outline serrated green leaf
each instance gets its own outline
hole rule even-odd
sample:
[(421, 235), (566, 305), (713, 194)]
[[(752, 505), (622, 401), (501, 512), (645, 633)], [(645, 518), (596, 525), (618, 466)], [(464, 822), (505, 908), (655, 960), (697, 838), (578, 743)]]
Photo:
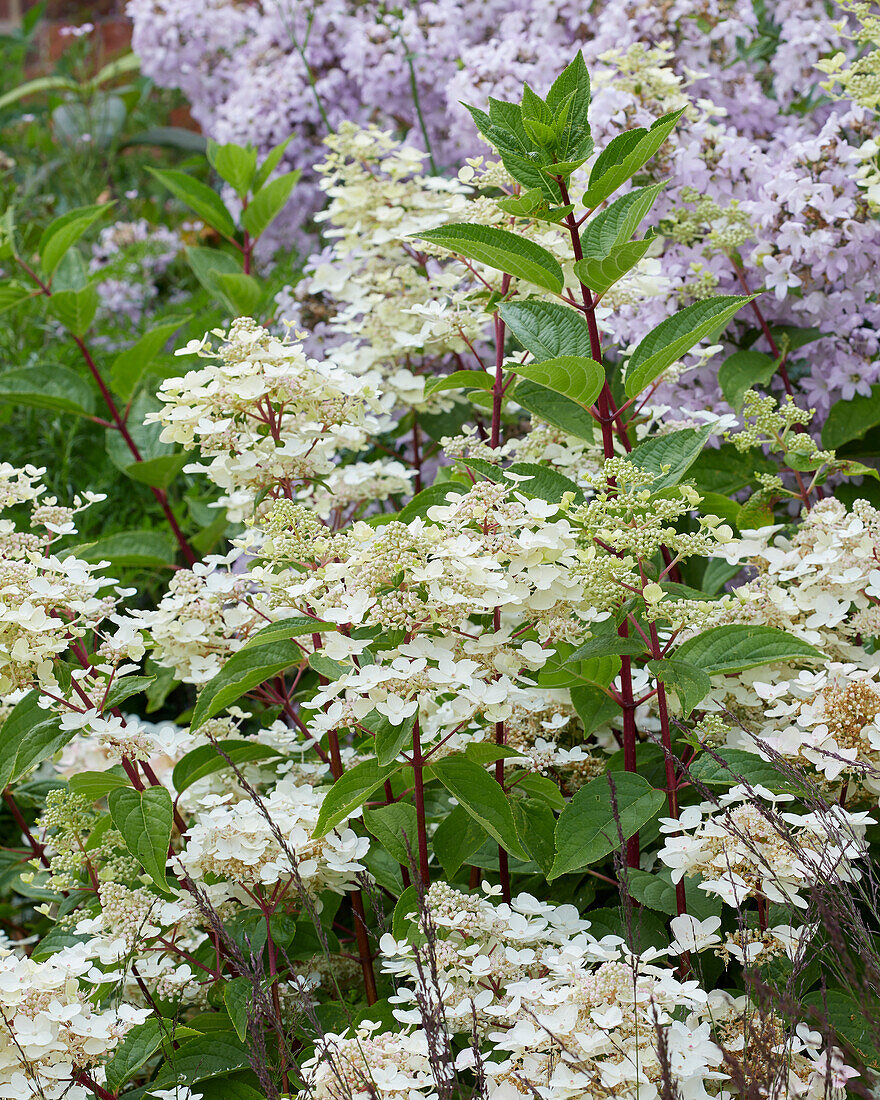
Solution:
[(452, 878), (463, 864), (483, 845), (487, 838), (487, 833), (480, 823), (460, 805), (454, 807), (441, 822), (431, 839), (433, 851), (448, 877)]
[(595, 437), (593, 416), (580, 405), (563, 395), (527, 379), (522, 379), (513, 392), (513, 400), (532, 414), (575, 437), (592, 442)]
[(624, 375), (625, 393), (630, 397), (636, 397), (664, 371), (708, 335), (716, 332), (729, 322), (740, 309), (754, 299), (755, 295), (745, 296), (727, 295), (697, 301), (662, 322), (639, 343), (628, 360)]
[(277, 177), (264, 185), (253, 197), (241, 217), (242, 226), (254, 237), (259, 237), (277, 217), (287, 203), (293, 188), (301, 176), (301, 171), (297, 169)]
[(95, 802), (108, 796), (111, 791), (121, 787), (131, 786), (130, 782), (125, 776), (109, 771), (101, 772), (87, 771), (72, 775), (68, 781), (68, 785), (71, 793), (85, 798), (90, 802)]
[(656, 479), (651, 483), (651, 489), (656, 492), (679, 484), (705, 449), (705, 445), (713, 430), (711, 424), (699, 429), (686, 429), (650, 438), (641, 443), (624, 457), (633, 465), (656, 475)]
[(42, 272), (50, 279), (65, 254), (99, 217), (110, 210), (114, 204), (109, 204), (81, 207), (69, 211), (52, 221), (43, 232), (38, 247)]
[(193, 713), (190, 726), (193, 731), (249, 691), (294, 665), (299, 663), (303, 656), (303, 649), (292, 640), (285, 640), (250, 649), (245, 648), (233, 654), (220, 671), (201, 689)]
[(517, 834), (513, 816), (509, 802), (500, 784), (482, 767), (464, 756), (452, 755), (437, 761), (431, 768), (432, 773), (491, 837), (507, 851), (522, 860), (529, 859)]
[(484, 390), (489, 390), (493, 388), (494, 379), (488, 372), (481, 370), (467, 370), (463, 371), (457, 371), (451, 374), (430, 379), (425, 383), (425, 397), (443, 391), (474, 388)]
[(310, 635), (328, 629), (336, 629), (334, 625), (323, 621), (302, 616), (294, 616), (270, 623), (250, 636), (238, 652), (244, 651), (261, 647), (273, 642), (283, 642), (299, 636)]
[(166, 490), (174, 482), (188, 462), (192, 461), (192, 456), (184, 451), (173, 454), (160, 456), (139, 462), (135, 462), (125, 466), (123, 470), (126, 476), (137, 482)]
[(360, 723), (373, 733), (375, 738), (374, 747), (378, 762), (382, 766), (392, 764), (405, 747), (412, 745), (412, 734), (418, 715), (418, 711), (398, 724), (394, 724), (385, 716), (376, 711), (372, 711)]
[(684, 718), (687, 718), (696, 706), (704, 699), (711, 689), (711, 681), (709, 676), (701, 667), (676, 657), (650, 661), (646, 664), (655, 677), (676, 694), (680, 702)]
[(173, 1030), (166, 1021), (153, 1017), (130, 1028), (116, 1048), (106, 1067), (106, 1085), (115, 1094), (157, 1051), (165, 1038), (171, 1036)]
[(84, 378), (70, 369), (58, 366), (37, 365), (29, 367), (0, 372), (0, 403), (13, 404), (90, 417), (94, 412), (95, 400), (93, 388)]
[(37, 692), (30, 692), (16, 704), (3, 722), (0, 737), (0, 790), (17, 781), (69, 742), (75, 734), (76, 730), (61, 730), (59, 716), (49, 711), (41, 709), (38, 704), (39, 696)]
[(761, 785), (771, 789), (789, 789), (792, 785), (791, 778), (783, 774), (773, 762), (763, 760), (757, 755), (745, 750), (725, 748), (719, 753), (704, 751), (688, 766), (688, 774), (692, 780), (705, 786), (722, 786), (729, 787), (744, 783), (754, 786)]
[(346, 771), (334, 784), (327, 793), (321, 806), (317, 824), (312, 837), (320, 838), (363, 806), (373, 792), (384, 785), (385, 781), (402, 769), (403, 764), (392, 764), (382, 767), (376, 761), (367, 760)]
[(130, 675), (116, 678), (111, 684), (104, 700), (102, 710), (109, 711), (119, 706), (122, 702), (148, 688), (156, 677), (152, 675), (140, 676)]
[(668, 181), (662, 181), (656, 184), (632, 190), (616, 200), (609, 206), (590, 217), (582, 233), (581, 244), (584, 257), (600, 259), (609, 255), (616, 247), (629, 241), (651, 208)]
[(144, 373), (175, 332), (187, 322), (189, 318), (180, 319), (159, 325), (145, 333), (129, 347), (118, 354), (110, 367), (110, 379), (114, 390), (127, 401), (131, 398)]
[(641, 656), (645, 653), (645, 644), (634, 637), (622, 637), (614, 632), (598, 634), (576, 649), (566, 660), (567, 664), (578, 661), (589, 660), (610, 655), (618, 655)]
[(588, 188), (583, 198), (584, 206), (591, 209), (596, 207), (639, 171), (655, 154), (673, 130), (684, 111), (683, 108), (658, 118), (648, 130), (642, 128), (617, 135), (599, 156), (592, 168)]
[(229, 739), (198, 746), (184, 755), (175, 765), (172, 775), (172, 783), (176, 793), (180, 794), (201, 779), (231, 766), (280, 757), (280, 752), (270, 746), (251, 741), (236, 739)]
[(655, 239), (649, 236), (641, 240), (628, 242), (615, 246), (609, 254), (601, 258), (589, 257), (575, 263), (574, 270), (578, 279), (592, 291), (601, 296), (641, 261)]
[(836, 449), (847, 443), (864, 435), (867, 431), (880, 423), (880, 384), (874, 384), (869, 395), (857, 394), (849, 400), (840, 400), (832, 405), (822, 429), (821, 436), (822, 446), (827, 449)]
[(250, 979), (244, 976), (239, 976), (225, 982), (223, 988), (223, 997), (225, 1006), (236, 1033), (242, 1042), (247, 1041), (249, 1030), (248, 1024), (250, 1015), (253, 1011), (253, 1000), (254, 992), (253, 985)]
[(744, 395), (747, 390), (758, 384), (766, 387), (777, 371), (779, 363), (770, 356), (760, 352), (749, 350), (740, 350), (727, 357), (719, 368), (718, 379), (723, 395), (732, 408), (737, 409), (741, 407)]
[(65, 290), (54, 293), (47, 300), (47, 311), (75, 336), (81, 337), (86, 334), (96, 314), (99, 302), (99, 294), (93, 282), (78, 290)]
[(160, 532), (139, 530), (119, 532), (94, 542), (77, 546), (71, 551), (87, 562), (96, 562), (107, 559), (116, 567), (128, 566), (150, 568), (162, 568), (175, 560), (175, 549), (169, 537)]
[(108, 795), (108, 805), (112, 821), (121, 834), (128, 850), (135, 857), (158, 888), (164, 892), (169, 893), (165, 870), (173, 825), (173, 807), (170, 793), (163, 787), (150, 787), (142, 791), (126, 787), (113, 789)]
[(364, 825), (398, 863), (405, 867), (409, 866), (412, 858), (417, 858), (418, 846), (418, 831), (416, 810), (409, 802), (395, 802), (383, 807), (363, 811)]
[(510, 367), (516, 374), (568, 398), (585, 408), (592, 405), (603, 388), (605, 381), (605, 373), (602, 366), (589, 358), (563, 356), (552, 359), (529, 363), (522, 365), (517, 364)]
[(208, 225), (227, 238), (234, 239), (235, 225), (231, 215), (219, 195), (205, 184), (181, 171), (148, 167), (148, 171), (177, 198), (189, 207)]
[(773, 627), (747, 624), (729, 624), (711, 628), (687, 640), (673, 652), (674, 658), (694, 664), (709, 675), (738, 672), (772, 662), (822, 658), (819, 651), (799, 638)]
[(294, 135), (292, 134), (287, 138), (272, 148), (259, 167), (253, 182), (254, 190), (260, 191), (280, 162)]
[(664, 793), (653, 788), (641, 776), (626, 772), (614, 772), (594, 779), (579, 790), (565, 807), (556, 824), (556, 857), (547, 880), (551, 881), (563, 874), (584, 869), (610, 854), (654, 816), (666, 800)]
[(241, 199), (246, 195), (254, 179), (257, 162), (257, 149), (251, 145), (246, 147), (232, 143), (220, 144), (208, 138), (206, 149), (207, 157), (212, 166), (221, 178), (232, 186)]
[(534, 357), (536, 361), (545, 361), (564, 356), (573, 356), (590, 359), (592, 355), (589, 331), (586, 320), (571, 308), (560, 303), (529, 300), (520, 302), (514, 301), (502, 303), (499, 307), (500, 316), (515, 337)]
[(454, 223), (413, 235), (461, 256), (471, 259), (556, 293), (562, 290), (564, 283), (562, 268), (553, 255), (537, 244), (508, 231), (496, 227), (463, 223)]
[(572, 703), (582, 723), (586, 738), (598, 728), (616, 718), (620, 712), (618, 704), (597, 686), (584, 685), (570, 688), (570, 695)]
[(243, 316), (251, 316), (255, 314), (264, 295), (264, 289), (254, 276), (240, 272), (217, 272), (214, 276), (215, 281), (237, 314)]
[[(678, 916), (678, 911), (675, 887), (667, 871), (648, 872), (637, 869), (627, 869), (624, 885), (632, 897), (642, 905), (672, 917)], [(716, 895), (710, 895), (699, 887), (699, 879), (689, 876), (685, 881), (687, 911), (698, 920), (720, 915), (722, 908), (721, 899)]]
[(538, 865), (545, 876), (549, 875), (555, 859), (555, 835), (556, 817), (547, 804), (539, 799), (530, 798), (526, 800), (512, 799), (511, 804), (518, 833), (529, 855)]

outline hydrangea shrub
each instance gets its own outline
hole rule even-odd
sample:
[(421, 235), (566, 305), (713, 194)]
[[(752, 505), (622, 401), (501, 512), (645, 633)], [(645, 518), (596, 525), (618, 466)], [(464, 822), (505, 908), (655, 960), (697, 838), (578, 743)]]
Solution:
[[(785, 357), (724, 363), (742, 415), (669, 409), (657, 395), (691, 363), (709, 364), (721, 338), (742, 341), (765, 301), (704, 286), (628, 343), (611, 318), (656, 300), (644, 286), (666, 268), (652, 255), (673, 136), (689, 115), (686, 103), (609, 136), (589, 126), (589, 68), (579, 52), (546, 91), (470, 109), (491, 149), (448, 179), (425, 171), (424, 157), (375, 127), (340, 126), (317, 172), (327, 193), (327, 247), (290, 297), (287, 327), (246, 314), (184, 345), (145, 408), (147, 345), (121, 353), (105, 374), (88, 341), (102, 268), (77, 285), (69, 256), (98, 214), (77, 210), (52, 225), (33, 256), (9, 226), (4, 248), (22, 275), (6, 292), (42, 302), (82, 356), (136, 477), (153, 486), (175, 539), (158, 599), (130, 582), (138, 552), (77, 543), (76, 518), (97, 495), (58, 502), (35, 467), (0, 466), (0, 780), (19, 846), (2, 854), (7, 934), (0, 957), (0, 1095), (185, 1100), (583, 1097), (819, 1097), (869, 1094), (880, 1069), (876, 881), (880, 666), (877, 661), (880, 513), (865, 497), (842, 500), (849, 479), (878, 475), (811, 434), (813, 411), (754, 388), (785, 372)], [(162, 172), (162, 182), (230, 242), (198, 254), (203, 279), (228, 306), (265, 304), (253, 247), (281, 209), (295, 180), (272, 176), (283, 155), (226, 143), (209, 152), (241, 209), (183, 173)], [(166, 490), (180, 472), (206, 483), (229, 543), (211, 555), (183, 530)]]

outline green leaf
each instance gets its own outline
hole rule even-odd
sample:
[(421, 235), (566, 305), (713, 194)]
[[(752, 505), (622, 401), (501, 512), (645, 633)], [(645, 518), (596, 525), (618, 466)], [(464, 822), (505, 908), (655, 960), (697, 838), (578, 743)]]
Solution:
[(467, 491), (464, 486), (454, 482), (436, 482), (415, 495), (409, 503), (394, 517), (401, 522), (406, 523), (415, 518), (420, 517), (425, 518), (429, 509), (436, 505), (446, 506), (448, 495), (463, 495)]
[(873, 1070), (880, 1070), (880, 1054), (874, 1022), (877, 1018), (878, 1008), (876, 1001), (867, 1003), (864, 994), (860, 989), (858, 999), (838, 990), (820, 990), (809, 993), (801, 1002), (812, 1010), (810, 1016), (821, 1025), (831, 1025), (839, 1038), (856, 1051), (857, 1055)]
[(83, 337), (88, 330), (95, 316), (99, 302), (99, 296), (95, 283), (90, 283), (79, 290), (65, 290), (54, 293), (47, 300), (47, 311), (76, 337)]
[(716, 515), (734, 527), (739, 527), (738, 518), (742, 507), (734, 500), (721, 494), (709, 492), (703, 492), (700, 510), (701, 515)]
[(242, 316), (252, 316), (256, 313), (264, 295), (264, 289), (256, 278), (251, 275), (240, 272), (224, 273), (219, 272), (214, 275), (215, 282), (222, 290), (225, 297), (232, 305), (235, 313)]
[(76, 731), (60, 729), (60, 717), (38, 706), (39, 694), (32, 691), (15, 705), (0, 727), (0, 791), (20, 779), (29, 771), (50, 757), (72, 739)]
[(709, 675), (734, 673), (769, 663), (821, 658), (822, 654), (812, 646), (798, 638), (779, 629), (767, 626), (742, 624), (730, 624), (712, 628), (687, 640), (674, 651), (674, 658), (696, 665)]
[(418, 711), (398, 724), (394, 724), (385, 716), (377, 711), (373, 711), (362, 720), (361, 724), (374, 733), (375, 739), (374, 747), (378, 763), (383, 766), (392, 764), (403, 749), (412, 743), (413, 729), (418, 716)]
[(564, 356), (573, 356), (590, 359), (592, 355), (589, 331), (586, 320), (572, 309), (559, 303), (530, 300), (504, 302), (499, 307), (500, 316), (517, 340), (539, 361), (550, 360)]
[(589, 358), (563, 356), (558, 358), (509, 367), (517, 374), (566, 397), (584, 407), (592, 405), (603, 388), (605, 381), (605, 372), (601, 365)]
[(220, 144), (208, 138), (206, 149), (206, 155), (211, 165), (222, 179), (231, 185), (240, 198), (245, 198), (254, 179), (257, 163), (257, 149), (253, 146), (243, 146), (232, 143)]
[(77, 208), (69, 211), (52, 221), (43, 232), (38, 247), (41, 269), (46, 276), (51, 277), (64, 255), (98, 218), (112, 208), (112, 203), (96, 205)]
[(429, 379), (425, 385), (425, 397), (441, 391), (477, 388), (483, 390), (492, 390), (494, 379), (488, 372), (482, 370), (463, 370), (447, 375)]
[(0, 314), (26, 300), (35, 297), (36, 293), (34, 289), (15, 280), (5, 280), (0, 283)]
[(480, 823), (460, 805), (454, 807), (441, 822), (431, 839), (432, 847), (435, 854), (448, 878), (452, 878), (463, 864), (483, 845), (487, 838), (487, 833)]
[(562, 292), (564, 276), (558, 261), (542, 247), (513, 233), (491, 226), (453, 223), (414, 235), (456, 254), (476, 261), (556, 293)]
[(739, 409), (742, 405), (744, 393), (757, 384), (766, 387), (774, 376), (779, 366), (778, 360), (761, 352), (749, 350), (740, 350), (727, 357), (719, 368), (718, 379), (723, 395), (732, 408)]
[(582, 406), (563, 395), (529, 380), (525, 379), (518, 384), (513, 392), (513, 399), (529, 412), (567, 433), (578, 438), (592, 442), (595, 437), (593, 417)]
[(493, 839), (507, 851), (520, 859), (529, 859), (517, 834), (513, 816), (509, 802), (501, 786), (484, 768), (463, 756), (451, 755), (432, 765), (431, 772)]
[(583, 231), (581, 241), (584, 257), (600, 259), (609, 255), (617, 246), (628, 242), (668, 182), (662, 181), (656, 184), (632, 190), (618, 199), (605, 209), (597, 212), (589, 219)]
[(250, 636), (238, 652), (257, 648), (278, 641), (287, 641), (294, 637), (313, 634), (328, 628), (335, 630), (335, 626), (318, 619), (313, 619), (306, 616), (293, 616), (269, 624)]
[(614, 632), (604, 632), (590, 639), (583, 645), (579, 647), (566, 659), (566, 663), (570, 663), (613, 655), (642, 656), (645, 652), (645, 644), (634, 637), (622, 637)]
[(114, 390), (127, 401), (131, 398), (144, 373), (175, 332), (190, 319), (182, 318), (155, 327), (146, 332), (131, 345), (116, 356), (110, 368), (110, 379)]
[(647, 439), (624, 457), (633, 465), (656, 475), (656, 480), (651, 483), (651, 490), (655, 492), (678, 485), (705, 449), (705, 445), (713, 430), (711, 424), (698, 429), (685, 429)]
[(642, 240), (627, 242), (615, 247), (607, 256), (599, 258), (591, 257), (585, 258), (575, 263), (574, 271), (579, 281), (596, 294), (603, 295), (618, 281), (640, 262), (653, 242), (655, 238), (649, 235)]
[(588, 113), (591, 93), (589, 73), (581, 50), (555, 80), (547, 96), (546, 102), (554, 117), (554, 127), (557, 132), (557, 147), (561, 156), (587, 157), (592, 149)]
[(166, 788), (159, 786), (140, 791), (129, 787), (115, 789), (108, 794), (108, 805), (112, 821), (121, 834), (128, 850), (135, 857), (158, 888), (164, 892), (169, 892), (165, 871), (173, 824), (173, 810), (171, 796)]
[(549, 882), (563, 874), (583, 869), (597, 862), (616, 849), (656, 814), (665, 801), (664, 793), (653, 788), (641, 776), (626, 772), (615, 772), (596, 778), (579, 790), (561, 813), (556, 826), (556, 858), (548, 878)]
[(258, 742), (230, 739), (198, 746), (184, 755), (175, 765), (172, 775), (172, 785), (177, 793), (181, 794), (188, 788), (201, 779), (231, 766), (278, 757), (282, 754), (276, 749)]
[(363, 819), (365, 827), (383, 846), (396, 861), (403, 866), (408, 867), (413, 859), (418, 859), (418, 831), (416, 809), (408, 802), (395, 802), (382, 807), (363, 811)]
[(836, 449), (848, 442), (864, 435), (867, 431), (880, 423), (880, 384), (876, 384), (871, 387), (871, 393), (866, 396), (858, 394), (849, 400), (838, 400), (830, 409), (821, 433), (822, 446), (827, 449)]
[(302, 648), (291, 639), (249, 649), (245, 648), (233, 654), (220, 671), (201, 689), (191, 718), (191, 730), (195, 730), (249, 691), (294, 665), (299, 663), (303, 656)]
[(752, 786), (761, 785), (771, 789), (789, 789), (792, 785), (791, 778), (784, 775), (773, 762), (763, 760), (756, 754), (743, 750), (725, 748), (721, 753), (702, 752), (688, 768), (688, 773), (692, 780), (706, 786), (718, 786), (731, 787), (744, 782)]
[(135, 462), (125, 466), (123, 471), (129, 478), (140, 483), (166, 490), (177, 478), (185, 465), (192, 460), (192, 455), (186, 452), (178, 452), (173, 454), (160, 456), (140, 462)]
[[(240, 1041), (234, 1031), (213, 1031), (209, 1034), (182, 1042), (174, 1054), (174, 1060), (164, 1068), (153, 1083), (155, 1088), (164, 1088), (175, 1084), (179, 1079), (191, 1084), (213, 1077), (225, 1075), (234, 1070), (249, 1066), (250, 1062), (248, 1047)], [(228, 1094), (224, 1091), (224, 1100)]]
[(549, 875), (555, 860), (555, 834), (556, 818), (549, 806), (541, 800), (532, 798), (527, 800), (513, 799), (511, 803), (518, 834), (521, 838), (529, 855), (540, 868), (545, 877)]
[(583, 495), (580, 489), (569, 479), (551, 468), (531, 463), (513, 463), (508, 470), (529, 480), (511, 479), (505, 476), (506, 471), (482, 459), (469, 458), (463, 461), (465, 465), (498, 483), (509, 485), (527, 497), (541, 499), (558, 504), (565, 493), (573, 493), (576, 500), (583, 500)]
[(314, 838), (320, 838), (363, 806), (373, 792), (383, 785), (386, 781), (404, 766), (396, 763), (381, 767), (376, 761), (367, 760), (346, 771), (334, 784), (327, 793), (321, 806), (317, 825), (313, 833)]
[(171, 1037), (172, 1029), (167, 1022), (156, 1017), (151, 1017), (142, 1023), (134, 1026), (123, 1037), (106, 1066), (106, 1085), (114, 1094), (152, 1057), (162, 1044), (163, 1039)]
[(234, 312), (234, 306), (227, 296), (219, 277), (225, 274), (242, 274), (242, 263), (234, 256), (228, 252), (210, 248), (192, 246), (185, 250), (186, 258), (196, 277), (209, 293)]
[(678, 695), (684, 717), (687, 718), (696, 706), (704, 699), (711, 689), (711, 681), (709, 676), (701, 667), (676, 657), (650, 661), (646, 664), (654, 676)]
[(253, 188), (258, 191), (263, 187), (271, 174), (279, 164), (287, 147), (293, 138), (293, 133), (282, 142), (273, 147), (264, 159), (257, 172), (253, 184)]
[(778, 466), (760, 452), (753, 450), (743, 453), (739, 452), (733, 444), (725, 443), (719, 447), (704, 451), (697, 459), (691, 469), (691, 476), (695, 481), (698, 489), (717, 493), (728, 496), (749, 484), (757, 484), (756, 474), (761, 473), (778, 473)]
[(94, 542), (74, 547), (72, 552), (85, 561), (96, 562), (106, 559), (119, 568), (128, 566), (150, 568), (164, 567), (174, 560), (176, 551), (169, 537), (158, 531), (140, 530), (119, 532)]
[(130, 786), (130, 781), (123, 775), (119, 775), (112, 771), (99, 772), (93, 771), (86, 771), (71, 776), (68, 783), (71, 793), (85, 798), (92, 803), (104, 798), (114, 789)]
[(218, 194), (205, 184), (181, 171), (148, 167), (148, 171), (177, 198), (192, 209), (205, 223), (229, 239), (234, 238), (235, 225), (231, 215)]
[(287, 203), (293, 188), (301, 176), (301, 170), (296, 170), (284, 174), (268, 182), (256, 193), (247, 207), (242, 213), (241, 220), (243, 227), (254, 237), (259, 237), (278, 215)]
[(254, 992), (253, 985), (250, 979), (244, 976), (239, 976), (225, 982), (223, 988), (223, 997), (225, 1006), (236, 1033), (242, 1042), (247, 1042), (249, 1030), (248, 1024), (250, 1015), (253, 1011), (253, 1002)]
[(169, 126), (156, 126), (135, 133), (125, 138), (121, 143), (122, 148), (133, 146), (154, 146), (158, 148), (168, 148), (181, 151), (188, 154), (204, 154), (206, 150), (206, 138), (201, 134), (181, 127)]
[(155, 679), (154, 675), (139, 676), (129, 675), (116, 678), (107, 690), (102, 709), (104, 713), (117, 707), (125, 700), (149, 687)]
[(619, 714), (620, 709), (615, 701), (597, 686), (584, 685), (570, 688), (571, 701), (582, 723), (585, 738), (602, 725), (606, 725)]
[(520, 194), (497, 200), (497, 205), (505, 212), (515, 216), (527, 216), (545, 204), (545, 198), (542, 187), (535, 187), (521, 192)]
[[(672, 917), (678, 916), (675, 886), (672, 882), (668, 872), (661, 871), (652, 873), (636, 869), (628, 869), (622, 885), (636, 901), (642, 905)], [(698, 879), (691, 877), (684, 879), (688, 912), (699, 920), (720, 915), (722, 907), (721, 899), (700, 889)]]
[(0, 403), (14, 404), (47, 409), (51, 411), (86, 416), (93, 415), (95, 400), (93, 388), (84, 378), (70, 369), (58, 366), (37, 366), (18, 368), (0, 373)]
[(649, 130), (642, 128), (618, 134), (600, 154), (591, 171), (588, 189), (583, 198), (583, 205), (592, 210), (631, 178), (652, 158), (671, 133), (684, 112), (684, 108), (668, 114), (656, 120)]
[(492, 742), (485, 742), (475, 741), (467, 744), (463, 750), (467, 758), (481, 765), (494, 762), (498, 760), (524, 756), (520, 751), (510, 746), (496, 744)]
[(755, 295), (745, 296), (730, 295), (715, 297), (695, 302), (662, 322), (642, 339), (629, 358), (624, 375), (625, 393), (630, 397), (636, 397), (665, 370), (707, 336), (722, 329), (742, 307), (754, 299)]

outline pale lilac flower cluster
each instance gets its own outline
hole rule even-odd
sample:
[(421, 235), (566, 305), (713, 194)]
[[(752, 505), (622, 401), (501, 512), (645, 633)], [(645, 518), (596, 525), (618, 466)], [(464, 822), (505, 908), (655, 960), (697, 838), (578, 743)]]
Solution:
[[(596, 86), (591, 116), (598, 146), (624, 127), (644, 124), (685, 94), (700, 108), (687, 114), (656, 171), (673, 179), (658, 207), (664, 230), (663, 281), (619, 314), (612, 335), (629, 345), (695, 293), (741, 290), (729, 253), (736, 247), (750, 288), (772, 291), (761, 302), (770, 322), (817, 329), (830, 335), (795, 358), (808, 401), (824, 412), (832, 401), (865, 392), (877, 378), (877, 312), (869, 266), (880, 233), (865, 191), (865, 145), (874, 130), (868, 110), (848, 102), (824, 103), (816, 63), (832, 55), (852, 56), (857, 46), (829, 17), (821, 0), (772, 0), (761, 25), (750, 0), (603, 1), (593, 5), (562, 3), (552, 12), (530, 0), (501, 4), (443, 0), (390, 13), (382, 5), (334, 1), (313, 8), (288, 1), (256, 10), (223, 0), (202, 4), (130, 0), (135, 46), (146, 72), (159, 82), (183, 87), (205, 129), (220, 140), (254, 141), (264, 149), (294, 133), (287, 158), (309, 170), (329, 126), (376, 119), (377, 108), (387, 124), (409, 130), (409, 142), (424, 143), (407, 60), (410, 55), (421, 114), (438, 166), (479, 150), (472, 122), (461, 101), (484, 107), (490, 94), (505, 99), (526, 80), (539, 90), (549, 85), (562, 59), (582, 47)], [(663, 397), (692, 408), (718, 406), (714, 365), (667, 389)], [(283, 238), (320, 199), (313, 181), (297, 192), (296, 214), (277, 224)], [(709, 220), (688, 201), (692, 192), (709, 197), (716, 210)], [(768, 51), (747, 49), (769, 28), (777, 45)], [(722, 231), (733, 205), (741, 225), (733, 236)]]

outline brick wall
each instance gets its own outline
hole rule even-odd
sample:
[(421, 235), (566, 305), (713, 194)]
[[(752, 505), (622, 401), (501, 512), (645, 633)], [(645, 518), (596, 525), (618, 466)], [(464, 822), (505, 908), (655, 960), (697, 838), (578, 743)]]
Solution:
[[(89, 22), (95, 25), (94, 35), (98, 44), (98, 65), (102, 64), (128, 49), (131, 41), (131, 26), (124, 13), (125, 0), (49, 0), (38, 33), (34, 55), (29, 64), (30, 76), (38, 75), (49, 69), (69, 44), (69, 40), (59, 34), (60, 29), (68, 25)], [(0, 0), (0, 31), (8, 30), (18, 25), (24, 12), (35, 5), (35, 0)]]

